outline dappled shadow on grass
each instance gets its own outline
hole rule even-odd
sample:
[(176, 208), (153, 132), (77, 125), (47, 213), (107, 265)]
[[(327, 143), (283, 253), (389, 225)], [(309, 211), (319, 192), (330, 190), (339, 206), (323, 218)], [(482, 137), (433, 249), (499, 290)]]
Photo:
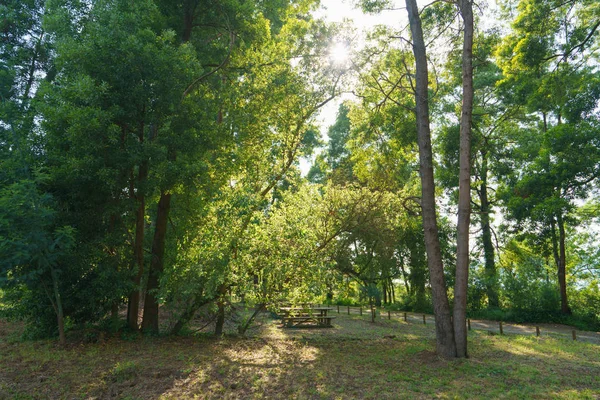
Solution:
[(57, 398), (120, 398), (132, 395), (136, 398), (158, 398), (160, 394), (173, 386), (175, 382), (185, 376), (185, 358), (179, 355), (182, 350), (188, 346), (193, 346), (195, 341), (182, 338), (176, 341), (161, 338), (141, 339), (134, 341), (124, 341), (118, 338), (109, 338), (100, 343), (69, 343), (64, 349), (52, 341), (29, 341), (14, 343), (11, 349), (0, 345), (0, 353), (4, 354), (0, 363), (0, 399), (9, 398), (38, 398), (42, 399)]
[(277, 321), (265, 319), (251, 338), (227, 337), (220, 339), (205, 337), (140, 338), (131, 342), (109, 337), (105, 342), (73, 346), (65, 350), (58, 349), (53, 342), (0, 342), (0, 398), (26, 397), (41, 398), (130, 398), (151, 399), (168, 398), (239, 399), (252, 398), (285, 399), (304, 398), (308, 399), (363, 398), (381, 399), (416, 398), (508, 398), (589, 397), (598, 390), (597, 378), (600, 374), (600, 347), (545, 338), (541, 340), (487, 334), (483, 332), (470, 334), (470, 359), (451, 361), (441, 359), (434, 354), (433, 326), (393, 320), (380, 320), (373, 324), (365, 317), (339, 316), (331, 329), (282, 329)]

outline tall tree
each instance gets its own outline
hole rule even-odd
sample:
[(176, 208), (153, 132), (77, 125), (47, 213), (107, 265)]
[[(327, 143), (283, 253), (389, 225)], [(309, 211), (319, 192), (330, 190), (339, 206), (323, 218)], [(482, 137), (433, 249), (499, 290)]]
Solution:
[(419, 149), (421, 188), (421, 208), (432, 294), (436, 328), (436, 345), (437, 353), (446, 358), (452, 358), (456, 356), (456, 346), (453, 326), (451, 321), (450, 308), (447, 295), (439, 237), (435, 201), (435, 190), (429, 112), (429, 79), (427, 53), (419, 11), (416, 0), (406, 0), (406, 4), (411, 32), (413, 52), (415, 59), (415, 105), (417, 120), (417, 130)]
[[(47, 152), (54, 179), (53, 188), (64, 206), (66, 220), (73, 221), (82, 243), (97, 260), (89, 261), (98, 275), (110, 276), (109, 271), (115, 273), (110, 292), (113, 303), (117, 305), (123, 291), (136, 292), (141, 274), (145, 240), (143, 232), (147, 216), (145, 205), (147, 197), (163, 206), (154, 221), (163, 221), (165, 207), (159, 196), (166, 193), (164, 188), (192, 185), (195, 177), (204, 172), (205, 155), (214, 147), (216, 134), (215, 117), (219, 110), (217, 102), (206, 101), (202, 106), (202, 99), (210, 98), (206, 88), (197, 88), (192, 96), (183, 96), (190, 83), (206, 71), (191, 47), (179, 43), (174, 32), (163, 26), (160, 10), (150, 1), (133, 4), (126, 2), (97, 2), (91, 7), (80, 10), (87, 17), (81, 29), (66, 30), (56, 17), (70, 11), (69, 5), (58, 6), (48, 24), (58, 38), (57, 55), (57, 81), (46, 90), (47, 102), (44, 124), (47, 134)], [(131, 306), (129, 323), (132, 328), (137, 329), (137, 313)], [(227, 44), (219, 44), (211, 55), (226, 52)], [(165, 224), (153, 223), (152, 228), (160, 233)], [(160, 239), (155, 246), (154, 255), (160, 254)]]
[(460, 127), (460, 159), (459, 182), (458, 217), (457, 226), (457, 253), (456, 276), (454, 291), (454, 307), (453, 318), (457, 357), (467, 357), (467, 331), (466, 322), (467, 292), (469, 265), (469, 239), (471, 196), (471, 184), (470, 180), (471, 172), (471, 136), (472, 116), (474, 97), (473, 74), (473, 50), (474, 22), (472, 4), (471, 0), (459, 0), (458, 4), (463, 21), (462, 78), (462, 84), (463, 88)]
[[(552, 251), (556, 264), (562, 312), (566, 314), (571, 312), (567, 299), (566, 264), (566, 224), (575, 199), (586, 194), (598, 174), (595, 163), (597, 151), (595, 140), (591, 136), (599, 120), (593, 111), (597, 106), (600, 93), (597, 85), (589, 84), (598, 80), (598, 69), (588, 62), (594, 53), (589, 51), (597, 41), (600, 15), (595, 2), (581, 1), (558, 2), (542, 0), (523, 0), (517, 4), (517, 15), (512, 25), (512, 33), (507, 36), (498, 50), (499, 62), (506, 77), (500, 84), (507, 98), (526, 107), (531, 116), (538, 119), (539, 147), (525, 146), (536, 152), (530, 156), (535, 160), (529, 165), (534, 168), (528, 175), (522, 175), (513, 182), (517, 196), (512, 196), (508, 206), (521, 219), (526, 218), (541, 224), (549, 234)], [(586, 159), (578, 159), (584, 146), (587, 153)]]
[[(496, 264), (496, 254), (492, 227), (494, 207), (498, 205), (496, 183), (508, 168), (506, 162), (510, 157), (510, 143), (514, 139), (511, 135), (522, 115), (522, 107), (501, 100), (496, 84), (502, 77), (502, 72), (493, 59), (493, 52), (500, 39), (496, 31), (480, 32), (476, 35), (473, 54), (474, 64), (474, 97), (473, 126), (471, 146), (472, 168), (472, 217), (479, 225), (479, 247), (483, 255), (483, 273), (476, 279), (481, 279), (487, 295), (487, 304), (490, 309), (499, 308), (499, 276)], [(449, 74), (445, 82), (449, 86), (445, 89), (447, 102), (447, 111), (451, 114), (448, 126), (444, 125), (438, 136), (442, 163), (437, 172), (442, 185), (450, 189), (451, 200), (457, 197), (455, 191), (458, 185), (457, 175), (459, 160), (459, 129), (454, 117), (459, 110), (456, 105), (460, 100), (457, 88), (462, 84), (461, 52), (458, 48), (451, 53), (446, 67)]]
[[(193, 269), (185, 272), (195, 281), (205, 282), (188, 301), (184, 301), (173, 330), (181, 329), (199, 307), (209, 302), (217, 301), (218, 315), (215, 331), (219, 335), (223, 329), (225, 307), (232, 288), (245, 285), (240, 280), (247, 276), (245, 269), (252, 267), (240, 261), (248, 245), (248, 231), (261, 222), (260, 215), (266, 214), (279, 199), (284, 191), (292, 188), (298, 173), (297, 163), (300, 156), (310, 154), (316, 142), (314, 119), (318, 110), (338, 95), (340, 79), (344, 71), (327, 65), (323, 56), (327, 43), (322, 37), (330, 35), (330, 29), (308, 15), (312, 2), (294, 4), (296, 11), (281, 18), (278, 30), (267, 32), (268, 41), (248, 47), (237, 57), (232, 57), (228, 70), (233, 87), (240, 97), (231, 99), (224, 103), (222, 115), (236, 142), (232, 150), (230, 183), (211, 198), (215, 205), (205, 216), (208, 229), (199, 230), (193, 241), (203, 256), (198, 258)], [(170, 287), (169, 292), (174, 293), (174, 287)]]

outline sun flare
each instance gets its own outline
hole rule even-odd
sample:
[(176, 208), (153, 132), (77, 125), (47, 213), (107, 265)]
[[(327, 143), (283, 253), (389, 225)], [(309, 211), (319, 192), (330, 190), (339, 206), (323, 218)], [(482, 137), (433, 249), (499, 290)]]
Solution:
[(333, 45), (330, 50), (330, 59), (336, 64), (345, 64), (349, 57), (349, 50), (346, 44), (342, 42), (338, 42)]

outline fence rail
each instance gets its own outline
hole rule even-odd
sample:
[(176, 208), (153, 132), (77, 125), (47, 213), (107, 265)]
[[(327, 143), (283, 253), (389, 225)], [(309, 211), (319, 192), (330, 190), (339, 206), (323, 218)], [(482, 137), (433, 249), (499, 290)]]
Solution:
[[(600, 333), (594, 332), (578, 331), (574, 329), (553, 329), (549, 328), (542, 330), (542, 326), (536, 325), (521, 325), (507, 324), (501, 321), (474, 320), (468, 319), (466, 321), (468, 330), (484, 330), (502, 335), (506, 334), (525, 335), (539, 337), (543, 335), (550, 336), (556, 336), (569, 339), (600, 344)], [(331, 307), (340, 314), (367, 316), (372, 320), (376, 319), (401, 320), (408, 323), (419, 323), (427, 325), (434, 325), (435, 319), (434, 315), (399, 311), (394, 311), (382, 309), (366, 307), (344, 306), (337, 305)]]

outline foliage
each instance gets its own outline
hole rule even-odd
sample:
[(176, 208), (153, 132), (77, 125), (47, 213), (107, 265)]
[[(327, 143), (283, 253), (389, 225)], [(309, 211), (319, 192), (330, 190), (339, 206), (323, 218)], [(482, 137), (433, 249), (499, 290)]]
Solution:
[[(122, 327), (118, 311), (127, 303), (129, 332), (137, 332), (139, 293), (146, 293), (146, 310), (162, 308), (162, 326), (181, 332), (198, 310), (222, 326), (226, 317), (235, 319), (234, 301), (243, 300), (245, 306), (274, 309), (281, 303), (381, 304), (397, 310), (431, 311), (432, 287), (427, 262), (417, 147), (416, 59), (402, 31), (380, 25), (368, 33), (363, 45), (348, 23), (330, 24), (314, 18), (318, 0), (210, 1), (116, 0), (74, 1), (7, 1), (0, 5), (0, 283), (0, 311), (30, 324), (29, 336), (46, 336), (75, 327)], [(479, 238), (472, 250), (467, 304), (471, 315), (493, 315), (520, 320), (557, 321), (598, 326), (600, 304), (596, 202), (600, 169), (600, 76), (598, 70), (599, 9), (595, 1), (520, 0), (501, 4), (508, 22), (505, 35), (494, 29), (476, 32), (473, 57), (475, 96), (472, 145), (473, 234)], [(426, 84), (433, 122), (437, 197), (444, 191), (449, 201), (437, 217), (444, 277), (450, 289), (455, 286), (455, 241), (453, 218), (458, 166), (462, 75), (457, 4), (438, 2), (426, 6), (420, 14), (428, 47), (435, 43)], [(321, 139), (318, 112), (345, 90), (355, 97), (339, 103), (336, 121)], [(328, 57), (332, 43), (341, 39), (354, 46), (350, 63), (338, 65)], [(118, 381), (138, 378), (143, 364), (120, 363), (105, 375)], [(366, 13), (393, 12), (397, 5), (392, 1), (355, 1)], [(309, 177), (304, 177), (298, 160), (315, 155)]]
[[(3, 296), (12, 310), (11, 314), (20, 318), (27, 318), (37, 332), (47, 333), (56, 331), (56, 318), (61, 301), (60, 297), (65, 297), (69, 288), (75, 272), (70, 263), (73, 254), (72, 250), (75, 243), (75, 233), (72, 227), (57, 225), (55, 204), (51, 196), (40, 191), (36, 181), (23, 180), (1, 188), (0, 194), (0, 286), (6, 292)], [(75, 304), (66, 304), (72, 308)]]

